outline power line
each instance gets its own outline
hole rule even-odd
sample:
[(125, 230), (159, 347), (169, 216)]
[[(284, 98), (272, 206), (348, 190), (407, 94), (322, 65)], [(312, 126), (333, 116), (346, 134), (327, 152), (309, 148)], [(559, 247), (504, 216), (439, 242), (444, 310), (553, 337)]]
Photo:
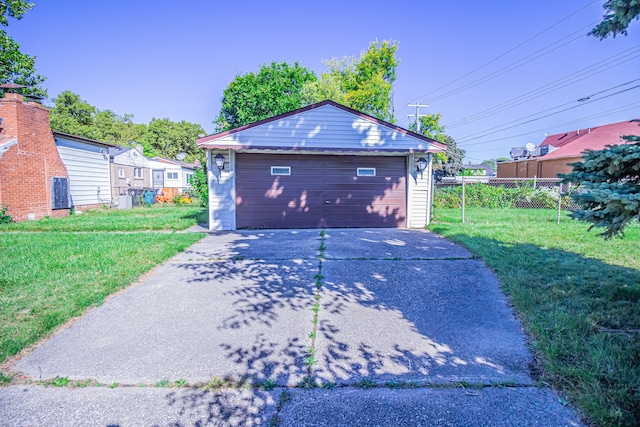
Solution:
[[(559, 128), (568, 125), (581, 122), (587, 120), (604, 117), (626, 111), (638, 109), (635, 106), (640, 106), (640, 102), (636, 102), (593, 115), (584, 117), (566, 122), (545, 127), (515, 135), (493, 139), (489, 141), (479, 142), (466, 145), (466, 147), (488, 144), (518, 137), (533, 134), (531, 133), (546, 131)], [(479, 150), (473, 149), (477, 152), (492, 151), (496, 149), (495, 147), (493, 148)]]
[[(559, 49), (584, 37), (583, 31), (597, 23), (599, 21), (594, 21), (593, 23), (589, 24), (574, 32), (567, 36), (575, 36), (567, 41), (565, 37), (550, 44), (525, 57), (494, 72), (473, 81), (456, 89), (450, 91), (438, 96), (431, 98), (431, 102), (435, 102), (444, 99), (485, 83), (533, 61)], [(559, 43), (562, 43), (560, 45), (548, 50), (547, 49)], [(537, 54), (537, 56), (532, 56)]]
[[(578, 102), (583, 103), (581, 105), (587, 104), (607, 97), (603, 97), (592, 101), (585, 102), (595, 96), (629, 84), (640, 80), (640, 78), (628, 82), (614, 86), (610, 88), (599, 91), (585, 97), (567, 102), (517, 119), (510, 121), (500, 125), (470, 134), (461, 138), (461, 139), (465, 140), (478, 139), (476, 138), (469, 138), (477, 135), (486, 133), (486, 132), (498, 129), (496, 132), (504, 130), (499, 128), (505, 127), (513, 123), (520, 122), (518, 121), (526, 119), (569, 105)], [(626, 90), (617, 93), (627, 92)], [(627, 90), (634, 89), (631, 88)]]
[(465, 74), (432, 91), (413, 99), (414, 101), (437, 92), (453, 84), (493, 63), (531, 41), (570, 18), (577, 14), (595, 2), (595, 0), (591, 0), (581, 8), (543, 30), (512, 48), (499, 55), (493, 59)]
[[(447, 129), (463, 126), (474, 121), (494, 115), (498, 113), (538, 98), (559, 89), (566, 87), (632, 60), (640, 56), (634, 52), (629, 53), (629, 51), (640, 50), (640, 46), (634, 46), (634, 47), (618, 53), (559, 79), (504, 102), (482, 111), (445, 125)], [(631, 55), (635, 55), (629, 58), (625, 58)]]
[[(595, 102), (638, 88), (640, 85), (636, 85), (636, 86), (613, 93), (594, 100), (588, 100), (596, 94), (580, 99), (578, 105), (567, 108), (529, 120), (509, 126), (505, 127), (504, 126), (510, 123), (550, 111), (575, 102), (573, 101), (542, 111), (502, 125), (469, 135), (468, 137), (463, 137), (464, 141), (459, 141), (460, 143), (464, 143), (490, 135), (501, 132), (505, 130), (520, 126), (529, 123), (557, 114)], [(611, 90), (618, 87), (623, 86), (640, 79), (636, 79), (632, 81), (597, 93), (598, 94)], [(503, 129), (499, 129), (492, 132), (488, 132), (494, 129), (501, 128), (499, 127), (504, 127)], [(480, 134), (478, 133), (483, 133), (485, 134), (473, 137), (469, 136)]]

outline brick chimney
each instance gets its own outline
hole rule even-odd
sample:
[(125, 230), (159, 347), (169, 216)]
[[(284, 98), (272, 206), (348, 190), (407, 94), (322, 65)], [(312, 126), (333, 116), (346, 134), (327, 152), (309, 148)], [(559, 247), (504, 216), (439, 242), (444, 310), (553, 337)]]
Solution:
[(8, 206), (7, 213), (16, 221), (41, 218), (45, 216), (57, 217), (69, 215), (68, 205), (64, 203), (64, 198), (68, 196), (69, 182), (67, 170), (59, 155), (50, 126), (49, 110), (34, 102), (25, 102), (22, 94), (6, 93), (4, 98), (0, 98), (0, 116), (3, 120), (0, 136), (0, 144), (6, 143), (8, 147), (0, 157), (0, 205)]

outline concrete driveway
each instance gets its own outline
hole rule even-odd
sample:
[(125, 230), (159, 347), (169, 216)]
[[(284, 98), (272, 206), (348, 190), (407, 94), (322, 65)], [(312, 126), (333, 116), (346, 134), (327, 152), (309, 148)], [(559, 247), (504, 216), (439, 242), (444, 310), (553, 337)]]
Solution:
[[(146, 281), (109, 300), (14, 364), (13, 369), (34, 381), (63, 377), (73, 380), (91, 380), (106, 385), (81, 388), (16, 385), (0, 390), (0, 425), (268, 425), (278, 420), (281, 425), (531, 425), (552, 426), (579, 425), (579, 418), (571, 409), (560, 404), (553, 390), (536, 386), (529, 373), (531, 359), (521, 327), (508, 306), (491, 271), (462, 248), (428, 232), (390, 229), (329, 229), (324, 236), (317, 230), (239, 231), (212, 234), (155, 270)], [(197, 387), (213, 380), (232, 380), (235, 387), (206, 392)], [(183, 379), (191, 387), (169, 390), (161, 385)], [(326, 388), (304, 388), (305, 383)]]

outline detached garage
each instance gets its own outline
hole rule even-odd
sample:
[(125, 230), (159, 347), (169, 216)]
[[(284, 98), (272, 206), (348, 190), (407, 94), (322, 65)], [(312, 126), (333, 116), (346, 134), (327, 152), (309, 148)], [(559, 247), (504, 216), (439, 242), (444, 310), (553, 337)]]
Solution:
[(207, 150), (209, 189), (209, 230), (228, 230), (250, 228), (422, 227), (427, 224), (430, 216), (431, 167), (432, 153), (446, 150), (445, 146), (433, 140), (330, 101), (316, 104), (228, 131), (198, 139), (198, 145)]

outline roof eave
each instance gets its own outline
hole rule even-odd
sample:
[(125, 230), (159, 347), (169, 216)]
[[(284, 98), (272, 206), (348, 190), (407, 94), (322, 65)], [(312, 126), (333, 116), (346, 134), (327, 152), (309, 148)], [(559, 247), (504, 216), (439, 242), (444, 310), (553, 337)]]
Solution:
[(257, 151), (273, 151), (290, 152), (294, 153), (299, 152), (333, 152), (338, 153), (342, 152), (361, 153), (372, 153), (379, 152), (383, 153), (387, 152), (402, 153), (433, 153), (444, 152), (446, 148), (436, 147), (424, 149), (420, 149), (412, 147), (404, 149), (400, 148), (378, 148), (374, 147), (368, 148), (355, 148), (333, 147), (286, 147), (261, 146), (241, 145), (209, 144), (202, 144), (199, 148), (214, 150), (221, 150), (244, 151), (248, 150)]
[(116, 145), (114, 144), (96, 140), (77, 135), (70, 134), (62, 132), (56, 131), (52, 131), (54, 137), (57, 136), (83, 142), (109, 147), (116, 147)]

